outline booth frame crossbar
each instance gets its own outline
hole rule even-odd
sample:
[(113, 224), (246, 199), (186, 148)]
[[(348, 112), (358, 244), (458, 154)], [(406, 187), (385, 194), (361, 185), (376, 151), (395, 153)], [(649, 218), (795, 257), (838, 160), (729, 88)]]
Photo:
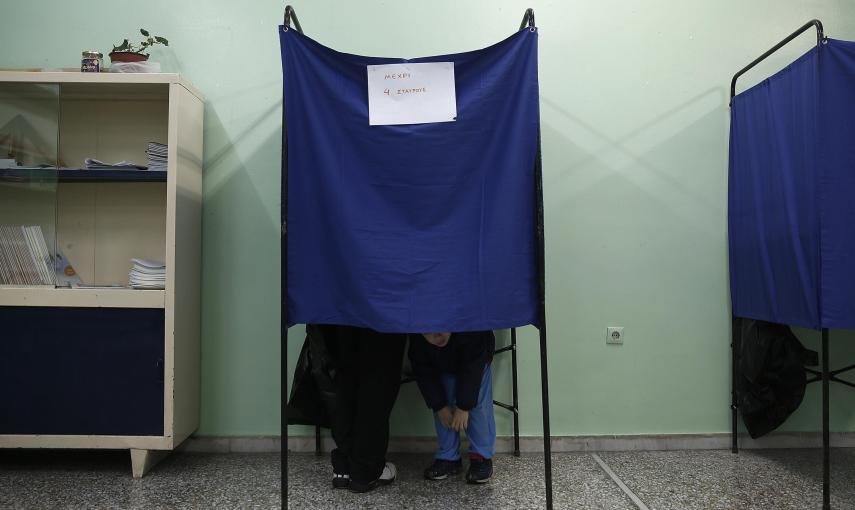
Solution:
[[(552, 510), (553, 503), (550, 422), (549, 414), (546, 323), (545, 306), (545, 244), (541, 144), (541, 136), (538, 128), (534, 173), (535, 177), (535, 230), (537, 243), (538, 295), (538, 324), (540, 348), (544, 462), (546, 508)], [(288, 468), (287, 392), (288, 356), (287, 272), (288, 266), (287, 250), (288, 190), (288, 146), (286, 109), (283, 101), (282, 112), (281, 182), (281, 272), (280, 335), (281, 364), (280, 381), (281, 388), (280, 405), (281, 435), (280, 461), (281, 465), (281, 494), (282, 508), (287, 508), (288, 496)], [(493, 404), (513, 413), (514, 455), (519, 457), (519, 415), (516, 328), (511, 328), (511, 345), (495, 350), (496, 354), (510, 350), (512, 357), (512, 405), (493, 400)], [(293, 7), (287, 4), (284, 14), (283, 30), (289, 30), (292, 25), (299, 33), (303, 31)], [(532, 31), (536, 30), (534, 11), (530, 7), (525, 11), (519, 30), (527, 27)], [(315, 428), (316, 452), (321, 452), (320, 426)]]
[[(807, 379), (806, 383), (822, 382), (822, 439), (823, 471), (823, 510), (830, 510), (830, 439), (829, 416), (829, 382), (836, 382), (849, 387), (855, 388), (855, 383), (838, 378), (839, 374), (855, 370), (855, 364), (836, 370), (830, 370), (829, 339), (829, 328), (821, 328), (821, 370), (805, 369), (814, 376)], [(802, 26), (735, 74), (731, 80), (730, 103), (731, 108), (736, 94), (736, 85), (738, 78), (803, 33), (812, 28), (816, 28), (816, 45), (818, 56), (825, 39), (823, 25), (819, 19), (813, 19)], [(736, 355), (736, 339), (740, 337), (734, 321), (731, 343), (732, 381), (731, 397), (732, 429), (732, 453), (738, 454), (738, 408), (737, 387), (738, 367)]]
[(781, 41), (741, 69), (734, 75), (731, 81), (730, 96), (729, 106), (732, 106), (732, 101), (736, 94), (736, 84), (739, 77), (740, 77), (803, 33), (815, 27), (817, 32), (817, 39), (816, 46), (819, 50), (824, 39), (825, 39), (823, 26), (820, 20), (814, 19), (805, 24)]

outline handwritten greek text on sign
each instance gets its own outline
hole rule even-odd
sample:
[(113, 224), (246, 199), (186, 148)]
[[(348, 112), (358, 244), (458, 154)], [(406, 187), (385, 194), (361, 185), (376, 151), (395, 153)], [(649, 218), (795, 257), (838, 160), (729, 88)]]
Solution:
[(367, 65), (368, 87), (369, 125), (387, 125), (414, 124), (455, 121), (457, 115), (454, 72), (454, 62), (436, 62), (434, 63), (414, 63), (375, 65)]

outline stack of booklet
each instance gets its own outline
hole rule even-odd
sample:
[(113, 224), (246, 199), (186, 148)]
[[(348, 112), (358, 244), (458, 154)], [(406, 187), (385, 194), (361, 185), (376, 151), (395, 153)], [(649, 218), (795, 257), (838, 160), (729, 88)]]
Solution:
[(48, 285), (53, 286), (55, 282), (53, 263), (40, 226), (0, 225), (0, 285)]
[(147, 260), (134, 258), (132, 259), (133, 265), (129, 275), (130, 279), (130, 286), (135, 289), (165, 289), (166, 266), (161, 262)]
[(145, 166), (135, 164), (134, 162), (123, 161), (113, 164), (105, 163), (99, 160), (92, 158), (86, 158), (84, 161), (85, 168), (88, 170), (119, 170), (123, 169), (146, 170)]
[(155, 142), (149, 142), (146, 152), (148, 156), (148, 164), (149, 170), (158, 171), (167, 171), (167, 159), (168, 145)]

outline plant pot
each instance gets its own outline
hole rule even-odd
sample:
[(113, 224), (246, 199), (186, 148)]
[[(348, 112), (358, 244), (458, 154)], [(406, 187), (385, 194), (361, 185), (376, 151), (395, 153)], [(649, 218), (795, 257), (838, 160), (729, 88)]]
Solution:
[(137, 62), (148, 61), (149, 55), (133, 52), (111, 52), (109, 55), (112, 62)]

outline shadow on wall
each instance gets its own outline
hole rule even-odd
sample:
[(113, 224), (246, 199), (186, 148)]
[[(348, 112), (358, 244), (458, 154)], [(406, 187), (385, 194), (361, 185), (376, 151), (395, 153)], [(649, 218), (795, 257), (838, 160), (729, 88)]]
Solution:
[[(556, 434), (676, 433), (685, 430), (721, 430), (726, 424), (726, 380), (729, 322), (727, 291), (726, 236), (727, 108), (724, 87), (708, 88), (617, 135), (569, 112), (563, 104), (543, 96), (544, 162), (547, 244), (547, 289), (552, 346), (564, 343), (563, 370), (551, 370), (553, 422), (564, 425)], [(723, 387), (705, 389), (702, 397), (721, 402), (720, 409), (712, 403), (687, 413), (668, 413), (668, 401), (697, 399), (688, 386), (673, 386), (673, 380), (713, 377), (720, 368)], [(634, 341), (617, 352), (602, 349), (600, 327), (614, 317), (622, 317), (635, 331)], [(574, 389), (582, 381), (618, 398), (600, 400)], [(700, 331), (701, 345), (679, 341), (687, 328)], [(668, 366), (669, 377), (652, 376), (649, 366)], [(622, 379), (590, 368), (604, 362)], [(623, 425), (629, 416), (637, 416), (633, 431)], [(619, 383), (628, 379), (646, 383), (628, 387)]]
[[(686, 247), (682, 253), (652, 248), (635, 251), (632, 266), (668, 268), (658, 279), (670, 288), (698, 276), (692, 272), (700, 269), (723, 280), (722, 310), (729, 316), (729, 294), (727, 290), (727, 252), (726, 227), (728, 124), (727, 89), (715, 86), (670, 109), (620, 137), (612, 137), (565, 110), (556, 102), (543, 97), (545, 160), (549, 158), (550, 147), (561, 146), (572, 156), (562, 163), (545, 161), (546, 190), (554, 195), (565, 189), (565, 195), (554, 198), (552, 212), (547, 214), (547, 231), (557, 215), (558, 223), (572, 229), (580, 228), (568, 218), (575, 212), (593, 210), (604, 196), (613, 195), (618, 202), (622, 199), (636, 202), (631, 207), (644, 207), (646, 220), (619, 218), (633, 226), (617, 225), (608, 228), (609, 219), (600, 221), (614, 235), (626, 230), (648, 232), (654, 242), (657, 229), (667, 224), (671, 237), (704, 244)], [(820, 422), (820, 386), (809, 385), (804, 403), (780, 431), (816, 431)], [(855, 416), (855, 408), (843, 404), (851, 399), (851, 389), (832, 383), (832, 410), (834, 431), (850, 430)], [(855, 364), (855, 332), (834, 330), (831, 334), (832, 369)], [(650, 322), (676, 331), (662, 333), (667, 339), (680, 337), (673, 313), (693, 304), (682, 302), (663, 303), (649, 309)], [(795, 329), (797, 334), (809, 349), (819, 350), (819, 332)], [(715, 249), (721, 263), (698, 265), (707, 249)], [(605, 303), (609, 297), (593, 289), (585, 293), (584, 301)], [(583, 298), (571, 295), (564, 302), (571, 303), (570, 309), (584, 310)], [(569, 235), (586, 250), (596, 252), (591, 242), (579, 242), (586, 234)], [(677, 272), (689, 254), (693, 263)], [(719, 350), (727, 351), (728, 361), (727, 338), (722, 338)], [(709, 143), (710, 132), (719, 134), (715, 144)], [(587, 267), (584, 253), (579, 253), (580, 266)], [(635, 270), (631, 269), (622, 278), (631, 279)], [(561, 282), (577, 281), (571, 274)], [(621, 279), (621, 270), (616, 270), (615, 278)], [(668, 240), (663, 236), (663, 246), (667, 247)], [(723, 314), (712, 314), (717, 321)], [(576, 250), (567, 246), (563, 252)], [(723, 373), (730, 369), (722, 366)]]
[[(204, 254), (203, 258), (202, 413), (199, 434), (214, 428), (219, 435), (238, 434), (270, 434), (264, 424), (277, 423), (279, 415), (279, 317), (279, 203), (281, 132), (278, 128), (281, 116), (281, 98), (255, 118), (241, 120), (247, 127), (234, 137), (225, 127), (216, 109), (208, 105), (205, 122), (205, 174), (203, 221)], [(237, 307), (252, 313), (232, 313)], [(247, 430), (247, 424), (257, 426), (260, 430)]]
[[(596, 160), (616, 172), (624, 173), (629, 179), (639, 182), (642, 178), (631, 174), (642, 168), (662, 181), (640, 187), (649, 191), (656, 190), (658, 194), (672, 196), (676, 193), (687, 196), (697, 203), (705, 205), (708, 212), (720, 209), (720, 205), (712, 202), (709, 195), (698, 189), (691, 189), (685, 185), (688, 180), (684, 175), (676, 177), (645, 160), (644, 153), (678, 135), (691, 125), (712, 114), (720, 117), (723, 126), (727, 126), (726, 91), (723, 87), (714, 87), (703, 92), (653, 118), (619, 138), (613, 138), (582, 119), (573, 115), (556, 102), (544, 97), (541, 102), (547, 107), (547, 112), (554, 112), (557, 119), (556, 126), (546, 125), (550, 138), (557, 137), (577, 148), (580, 157), (571, 159), (570, 170), (584, 169)], [(592, 186), (604, 176), (593, 173), (580, 180), (587, 186)], [(728, 146), (725, 140), (715, 145), (726, 155)], [(708, 143), (698, 144), (699, 148), (713, 147)], [(582, 150), (579, 143), (583, 143), (587, 150)], [(563, 177), (570, 177), (573, 172), (569, 172)]]

